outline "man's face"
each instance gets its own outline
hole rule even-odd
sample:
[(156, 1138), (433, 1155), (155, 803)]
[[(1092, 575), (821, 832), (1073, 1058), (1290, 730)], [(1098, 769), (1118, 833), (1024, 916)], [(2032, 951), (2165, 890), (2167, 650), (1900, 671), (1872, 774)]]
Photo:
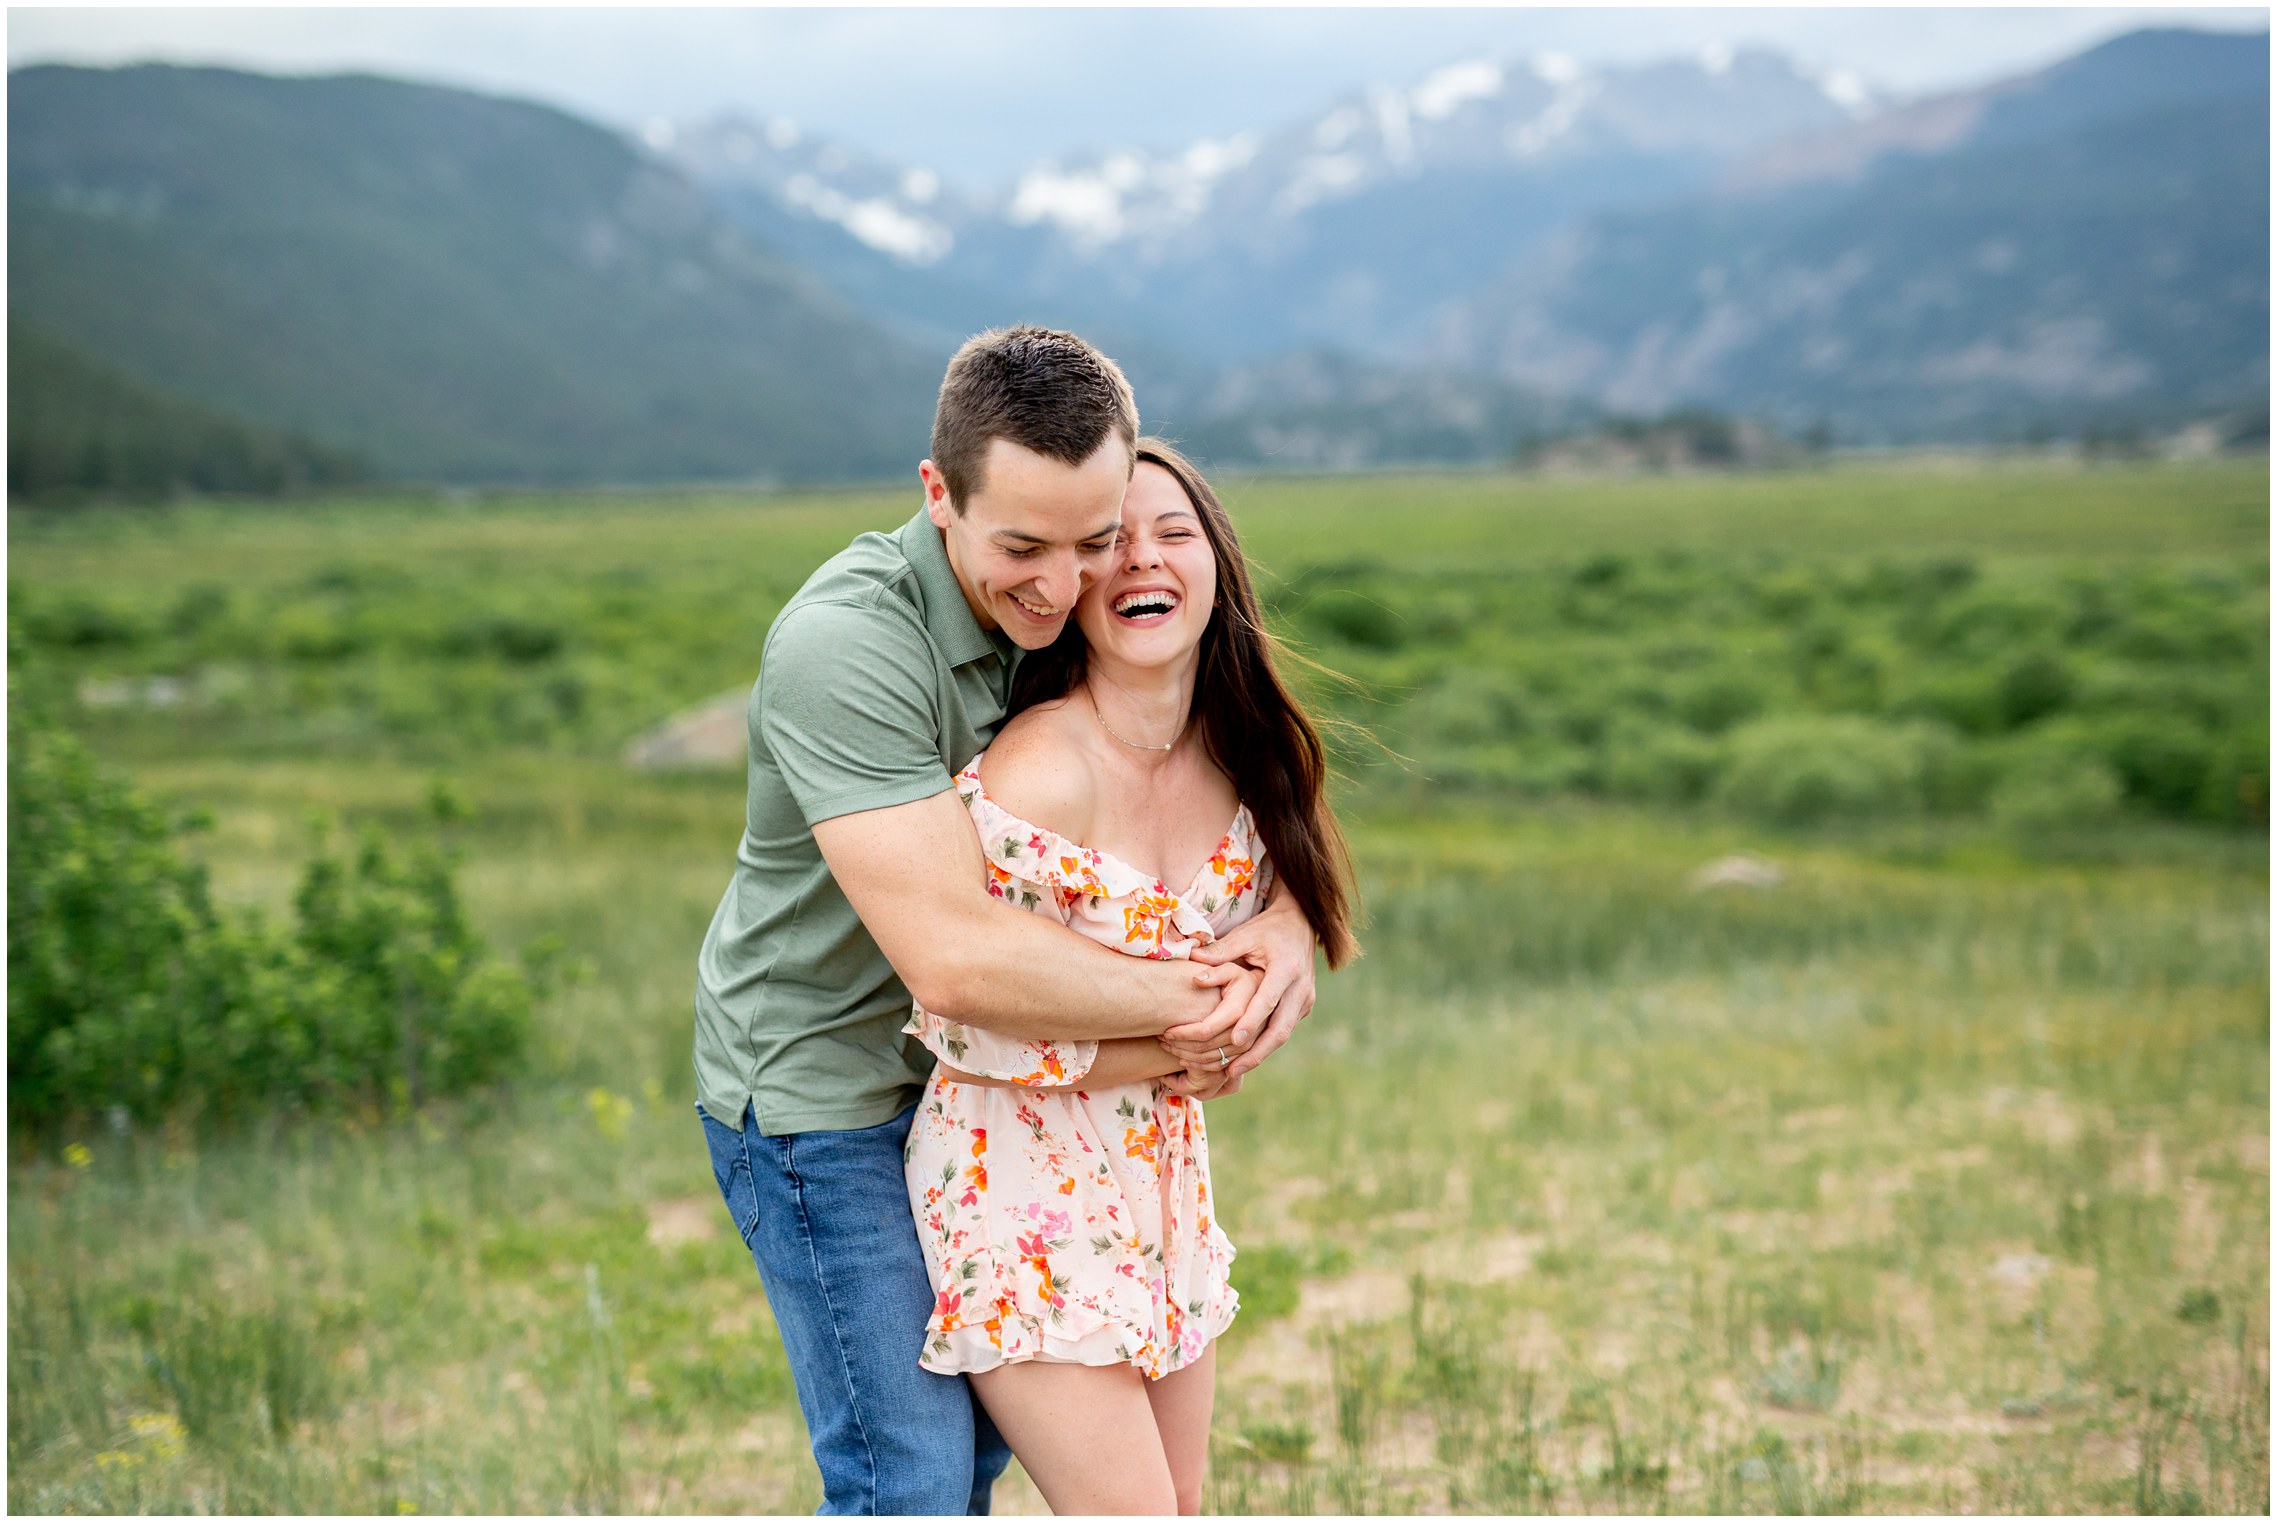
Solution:
[(1041, 649), (1057, 637), (1080, 596), (1110, 565), (1131, 465), (1130, 450), (1112, 432), (1081, 465), (1071, 466), (1000, 438), (991, 441), (977, 487), (964, 503), (951, 503), (943, 477), (929, 459), (920, 465), (930, 520), (942, 530), (949, 559), (974, 615), (984, 629), (1001, 629), (1022, 649)]

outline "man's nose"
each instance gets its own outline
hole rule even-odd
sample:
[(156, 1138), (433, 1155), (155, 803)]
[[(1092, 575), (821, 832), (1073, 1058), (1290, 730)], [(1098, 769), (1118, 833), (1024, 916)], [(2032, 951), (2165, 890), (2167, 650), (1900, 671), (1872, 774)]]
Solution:
[(1055, 563), (1038, 578), (1038, 587), (1054, 608), (1070, 607), (1079, 598), (1087, 582), (1093, 578), (1086, 575), (1091, 569), (1080, 557), (1073, 556)]

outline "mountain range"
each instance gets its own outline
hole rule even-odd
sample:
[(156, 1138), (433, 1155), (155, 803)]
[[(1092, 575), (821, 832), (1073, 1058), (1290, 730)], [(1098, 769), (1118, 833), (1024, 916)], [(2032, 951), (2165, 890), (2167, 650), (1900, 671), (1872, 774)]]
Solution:
[[(929, 170), (876, 164), (778, 122), (718, 120), (675, 134), (665, 153), (752, 230), (858, 279), (865, 299), (917, 320), (971, 326), (970, 300), (1014, 294), (1115, 320), (1142, 314), (1155, 336), (1210, 361), (1239, 363), (1322, 345), (1367, 352), (1381, 349), (1421, 314), (1477, 285), (1561, 226), (1603, 209), (1649, 203), (1701, 186), (1732, 159), (1784, 138), (1846, 124), (1871, 98), (1848, 77), (1813, 78), (1779, 55), (1753, 50), (1629, 69), (1587, 71), (1558, 56), (1452, 63), (1405, 89), (1381, 88), (1328, 103), (1317, 115), (1267, 131), (1196, 142), (1175, 154), (1105, 153), (1075, 164), (1041, 163), (995, 193), (961, 195)], [(878, 275), (879, 260), (924, 276), (892, 283)]]
[(438, 480), (591, 481), (874, 473), (899, 467), (926, 427), (939, 367), (921, 346), (881, 330), (801, 268), (732, 229), (696, 188), (612, 132), (546, 107), (380, 78), (281, 79), (221, 70), (147, 66), (110, 71), (51, 67), (13, 71), (9, 91), (10, 314), (159, 390), (359, 452), (386, 474)]
[(564, 481), (845, 477), (903, 471), (922, 448), (938, 366), (964, 333), (1014, 319), (1077, 327), (1124, 360), (1148, 417), (1215, 461), (1324, 467), (1505, 458), (1519, 442), (1606, 415), (1708, 406), (1845, 442), (1994, 439), (2267, 406), (2268, 38), (2155, 29), (1988, 88), (1902, 103), (1769, 52), (1719, 50), (1639, 68), (1587, 70), (1555, 57), (1472, 60), (1174, 153), (1105, 152), (976, 190), (927, 167), (886, 164), (777, 120), (713, 119), (634, 140), (550, 108), (369, 76), (299, 79), (171, 67), (18, 69), (10, 93), (10, 316), (147, 390), (419, 480)]

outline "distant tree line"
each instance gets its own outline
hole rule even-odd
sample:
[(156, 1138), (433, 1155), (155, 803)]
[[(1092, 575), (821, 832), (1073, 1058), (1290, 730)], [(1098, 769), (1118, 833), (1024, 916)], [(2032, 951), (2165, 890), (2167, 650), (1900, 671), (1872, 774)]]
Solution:
[[(1764, 468), (1798, 464), (1823, 455), (1838, 442), (1823, 419), (1796, 430), (1702, 406), (1686, 406), (1655, 416), (1608, 413), (1556, 430), (1522, 435), (1510, 458), (1516, 468), (1534, 470), (1649, 471)], [(2203, 418), (2185, 428), (2162, 427), (2151, 419), (2119, 416), (2037, 420), (2010, 440), (2035, 450), (2068, 444), (2089, 459), (2141, 459), (2161, 454), (2171, 442), (2183, 442), (2204, 453), (2261, 450), (2268, 444), (2268, 406), (2264, 400)]]
[(8, 340), (9, 407), (8, 492), (11, 503), (95, 499), (154, 500), (191, 492), (274, 496), (355, 484), (371, 474), (358, 455), (164, 394), (110, 368), (10, 314)]

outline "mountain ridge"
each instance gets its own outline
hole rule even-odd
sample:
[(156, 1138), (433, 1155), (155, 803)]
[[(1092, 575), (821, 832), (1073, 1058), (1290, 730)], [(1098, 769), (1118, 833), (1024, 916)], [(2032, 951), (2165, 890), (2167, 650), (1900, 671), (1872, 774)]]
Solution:
[(2213, 54), (2244, 65), (2210, 100), (2201, 86), (2113, 93), (2108, 79), (2134, 55), (2172, 50), (2173, 37), (2153, 32), (2119, 39), (2030, 80), (2004, 82), (1966, 104), (1927, 103), (1916, 111), (1951, 136), (1930, 153), (1891, 145), (1868, 161), (1799, 180), (1743, 175), (1685, 203), (1596, 221), (1438, 318), (1435, 331), (1409, 349), (1412, 361), (1483, 368), (1522, 385), (1583, 391), (1617, 407), (1649, 410), (1709, 401), (1799, 427), (1823, 422), (1851, 440), (2009, 437), (2107, 419), (2167, 423), (2245, 403), (2267, 389), (2267, 52), (2199, 34)]
[(924, 350), (872, 325), (807, 272), (738, 235), (697, 190), (611, 133), (555, 109), (367, 75), (298, 80), (155, 65), (115, 71), (32, 68), (10, 74), (10, 305), (102, 360), (164, 389), (367, 452), (382, 469), (405, 477), (480, 481), (839, 475), (887, 466), (887, 441), (922, 427), (935, 371)]
[[(1123, 361), (1148, 419), (1228, 465), (1483, 461), (1603, 414), (1711, 406), (1846, 443), (1989, 439), (2186, 420), (2267, 403), (2267, 36), (2139, 31), (2025, 77), (1887, 109), (1775, 55), (1736, 51), (1615, 72), (1475, 59), (1180, 154), (1048, 166), (986, 198), (773, 123), (713, 123), (640, 142), (549, 107), (366, 74), (297, 79), (167, 66), (17, 69), (10, 94), (11, 313), (159, 394), (365, 459), (385, 475), (431, 481), (787, 480), (899, 473), (922, 450), (941, 361), (966, 333), (1015, 320), (1078, 328)], [(1709, 131), (1700, 124), (1739, 98), (1749, 111)]]

